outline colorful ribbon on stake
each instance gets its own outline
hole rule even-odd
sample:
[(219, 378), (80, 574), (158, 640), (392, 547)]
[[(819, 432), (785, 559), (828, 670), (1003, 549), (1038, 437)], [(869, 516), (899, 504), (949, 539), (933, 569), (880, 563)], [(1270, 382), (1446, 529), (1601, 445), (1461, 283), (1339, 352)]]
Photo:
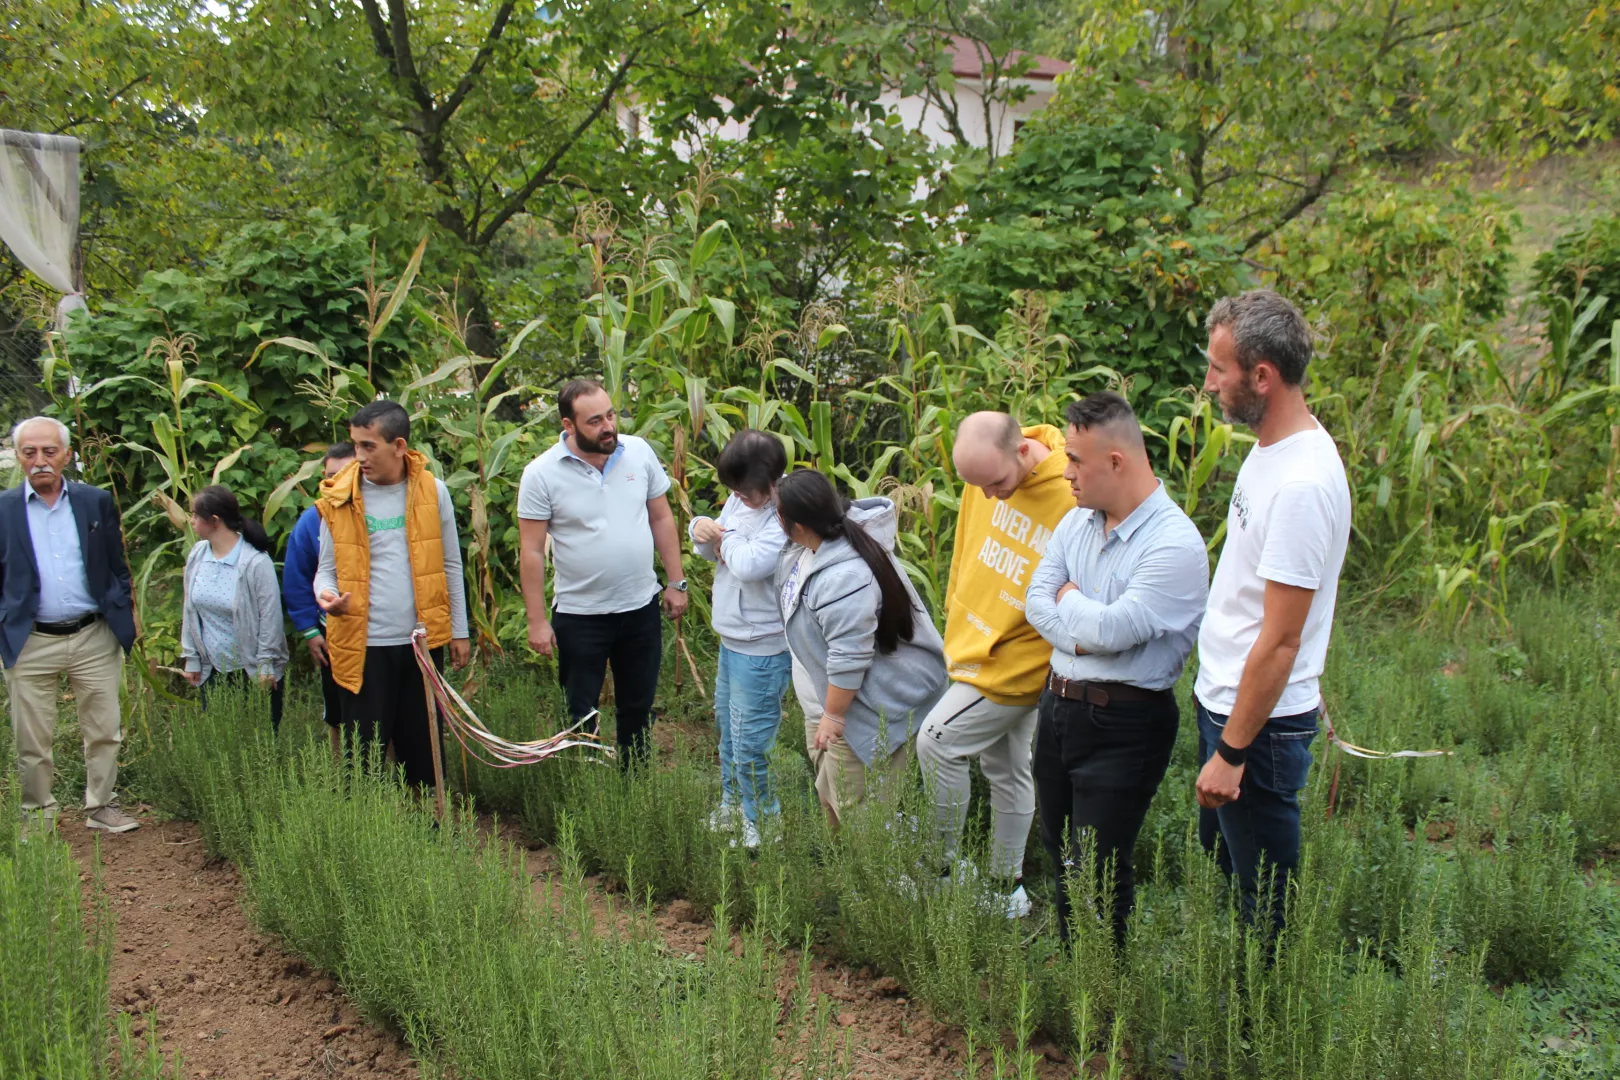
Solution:
[[(1361, 759), (1379, 761), (1383, 760), (1432, 758), (1452, 755), (1453, 751), (1437, 749), (1419, 751), (1415, 750), (1381, 751), (1364, 748), (1348, 742), (1339, 737), (1324, 704), (1321, 714), (1330, 746), (1336, 747), (1344, 753)], [(1330, 787), (1327, 815), (1330, 819), (1335, 811), (1342, 760), (1336, 760)]]
[(466, 752), (481, 763), (494, 768), (509, 768), (538, 763), (572, 748), (582, 748), (600, 753), (610, 759), (616, 756), (616, 749), (601, 742), (598, 736), (580, 729), (598, 715), (595, 709), (568, 728), (548, 738), (524, 742), (508, 740), (489, 731), (461, 696), (445, 679), (432, 660), (427, 647), (425, 629), (419, 629), (412, 634), (413, 654), (425, 680), (431, 688), (447, 726)]

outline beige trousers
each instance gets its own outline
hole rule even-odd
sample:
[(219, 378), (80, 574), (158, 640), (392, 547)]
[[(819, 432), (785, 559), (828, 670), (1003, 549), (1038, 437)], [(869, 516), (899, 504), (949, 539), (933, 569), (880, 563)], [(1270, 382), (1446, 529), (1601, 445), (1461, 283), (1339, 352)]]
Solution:
[(868, 787), (897, 791), (906, 766), (908, 743), (904, 743), (884, 762), (879, 751), (870, 768), (861, 761), (843, 738), (836, 738), (825, 752), (815, 748), (815, 737), (823, 711), (821, 702), (816, 699), (814, 686), (807, 672), (796, 661), (793, 666), (793, 682), (805, 719), (806, 748), (815, 776), (815, 785), (819, 798), (836, 819), (841, 819), (845, 810), (863, 802), (869, 793)]
[(91, 813), (113, 801), (121, 739), (120, 686), (123, 654), (113, 631), (105, 620), (100, 619), (69, 637), (32, 633), (13, 668), (5, 671), (22, 794), (21, 808), (26, 811), (55, 809), (56, 803), (52, 793), (54, 774), (53, 751), (60, 675), (68, 675), (82, 734), (86, 774), (85, 809)]

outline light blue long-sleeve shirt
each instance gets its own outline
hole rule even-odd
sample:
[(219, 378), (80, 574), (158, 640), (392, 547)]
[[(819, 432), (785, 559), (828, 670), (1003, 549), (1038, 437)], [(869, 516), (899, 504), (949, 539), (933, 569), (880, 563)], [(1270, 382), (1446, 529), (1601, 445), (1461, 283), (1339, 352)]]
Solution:
[(31, 486), (25, 486), (24, 495), (27, 521), (34, 549), (39, 591), (39, 600), (35, 618), (42, 623), (68, 622), (99, 611), (99, 606), (90, 594), (75, 515), (65, 482), (54, 506), (50, 506)]
[[(1162, 484), (1109, 534), (1102, 511), (1072, 510), (1058, 525), (1032, 577), (1026, 598), (1026, 620), (1053, 646), (1052, 671), (1070, 680), (1121, 682), (1153, 691), (1174, 686), (1195, 643), (1208, 596), (1209, 566), (1204, 542), (1192, 522), (1165, 492)], [(1057, 594), (1069, 581), (1079, 586), (1057, 602)]]

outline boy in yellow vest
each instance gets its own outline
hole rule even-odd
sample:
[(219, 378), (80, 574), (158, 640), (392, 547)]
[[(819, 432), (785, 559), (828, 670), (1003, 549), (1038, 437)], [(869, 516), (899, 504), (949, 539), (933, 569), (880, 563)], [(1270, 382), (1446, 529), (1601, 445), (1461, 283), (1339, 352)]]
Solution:
[(1024, 619), (1024, 597), (1032, 573), (1058, 523), (1074, 506), (1064, 473), (1063, 433), (1048, 424), (1025, 428), (1005, 413), (981, 412), (965, 417), (958, 430), (952, 458), (964, 484), (947, 589), (945, 643), (951, 684), (922, 725), (916, 740), (917, 755), (936, 799), (936, 826), (953, 858), (965, 820), (970, 790), (969, 758), (977, 757), (989, 786), (993, 815), (992, 874), (997, 878), (1009, 917), (1023, 917), (1031, 904), (1021, 882), (1023, 857), (1035, 810), (1031, 755), (1039, 702), (1052, 649)]
[(411, 423), (403, 406), (379, 400), (362, 408), (349, 420), (356, 461), (322, 484), (318, 505), (321, 517), (319, 560), (314, 582), (317, 601), (327, 617), (326, 643), (333, 678), (340, 689), (344, 727), (354, 730), (362, 742), (382, 746), (390, 742), (410, 784), (433, 784), (432, 749), (427, 707), (410, 639), (418, 620), (425, 624), (433, 661), (442, 667), (444, 645), (449, 645), (455, 668), (464, 667), (471, 656), (462, 565), (452, 500), (445, 484), (428, 473), (426, 456), (407, 447)]

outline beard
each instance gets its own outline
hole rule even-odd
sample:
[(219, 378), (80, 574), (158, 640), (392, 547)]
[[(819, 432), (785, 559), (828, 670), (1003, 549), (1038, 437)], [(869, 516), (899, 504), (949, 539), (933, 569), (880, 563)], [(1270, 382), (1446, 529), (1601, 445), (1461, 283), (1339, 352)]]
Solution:
[(1266, 400), (1255, 392), (1251, 376), (1232, 391), (1229, 396), (1224, 395), (1217, 398), (1224, 418), (1229, 423), (1239, 424), (1252, 428), (1256, 427), (1263, 421), (1266, 411)]
[(617, 432), (602, 433), (598, 438), (593, 440), (576, 429), (574, 436), (576, 448), (581, 451), (594, 454), (609, 454), (616, 448)]

